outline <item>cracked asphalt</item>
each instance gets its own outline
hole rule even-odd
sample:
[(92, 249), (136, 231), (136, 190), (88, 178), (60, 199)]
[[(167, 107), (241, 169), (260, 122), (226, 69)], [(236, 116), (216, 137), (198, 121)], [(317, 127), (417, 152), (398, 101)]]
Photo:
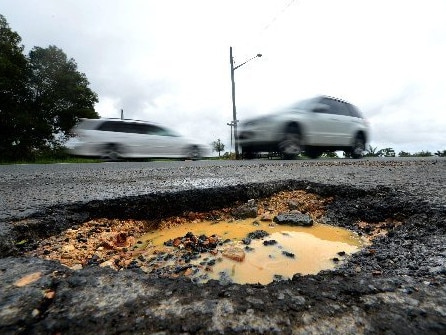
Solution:
[[(157, 162), (121, 162), (115, 163), (0, 166), (0, 333), (7, 334), (333, 334), (446, 334), (446, 159), (433, 157), (426, 158), (290, 161), (263, 160), (243, 161)], [(358, 230), (355, 222), (362, 220), (373, 223), (392, 218), (402, 221), (403, 225), (389, 228), (389, 234), (375, 240), (373, 245), (354, 255), (338, 269), (311, 276), (295, 275), (291, 281), (279, 281), (266, 285), (221, 284), (215, 280), (198, 286), (185, 279), (177, 280), (151, 277), (137, 270), (115, 271), (94, 266), (75, 271), (54, 262), (22, 256), (23, 248), (32, 248), (32, 243), (20, 243), (46, 237), (95, 217), (128, 218), (154, 218), (179, 213), (185, 210), (206, 210), (268, 195), (284, 189), (301, 189), (336, 198), (327, 209), (327, 223)], [(34, 281), (19, 282), (28, 274), (34, 274)]]

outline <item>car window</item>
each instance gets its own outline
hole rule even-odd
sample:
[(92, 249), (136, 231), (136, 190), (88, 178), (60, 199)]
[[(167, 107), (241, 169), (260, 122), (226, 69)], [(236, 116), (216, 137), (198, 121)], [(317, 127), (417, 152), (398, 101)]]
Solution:
[(154, 125), (147, 125), (146, 132), (144, 133), (152, 135), (165, 136), (177, 137), (180, 135), (178, 135), (172, 131), (166, 128), (161, 127)]
[(78, 124), (76, 127), (77, 129), (90, 130), (95, 129), (98, 125), (98, 119), (82, 119)]
[(314, 98), (310, 98), (312, 99), (308, 99), (300, 101), (292, 105), (289, 109), (293, 110), (296, 109), (307, 109), (310, 105), (316, 101)]
[(104, 121), (98, 128), (98, 130), (104, 131), (119, 132), (127, 132), (126, 126), (124, 123), (115, 121)]
[(146, 125), (142, 123), (127, 122), (115, 121), (104, 121), (98, 128), (98, 130), (105, 131), (117, 132), (128, 133), (134, 133), (143, 134), (147, 133)]
[(154, 125), (150, 124), (135, 122), (108, 121), (106, 121), (99, 125), (98, 130), (105, 131), (117, 132), (130, 133), (142, 134), (164, 136), (179, 137), (179, 135), (169, 129)]
[(128, 123), (126, 127), (126, 132), (133, 133), (142, 134), (146, 134), (147, 130), (147, 125), (140, 123)]
[(159, 135), (159, 127), (152, 125), (146, 125), (146, 130), (145, 134), (152, 135)]
[(320, 103), (325, 105), (329, 108), (320, 111), (320, 113), (331, 114), (338, 114), (337, 110), (338, 108), (338, 106), (334, 100), (326, 98), (322, 98), (324, 99), (321, 99)]
[(330, 107), (329, 108), (326, 112), (326, 113), (338, 115), (351, 116), (351, 112), (349, 108), (347, 103), (333, 99), (327, 98), (323, 98), (320, 102), (326, 105)]
[(358, 118), (363, 118), (363, 117), (360, 111), (354, 106), (350, 104), (349, 103), (348, 107), (352, 116)]
[(334, 100), (335, 104), (337, 105), (336, 114), (341, 115), (347, 116), (351, 116), (350, 110), (349, 109), (346, 103), (339, 101)]

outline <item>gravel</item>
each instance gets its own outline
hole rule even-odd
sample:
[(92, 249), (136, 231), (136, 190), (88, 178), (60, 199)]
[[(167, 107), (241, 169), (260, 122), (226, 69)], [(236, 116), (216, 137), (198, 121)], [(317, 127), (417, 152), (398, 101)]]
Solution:
[[(122, 163), (0, 166), (0, 305), (0, 334), (6, 334), (180, 334), (384, 334), (444, 334), (446, 330), (446, 160), (442, 158), (408, 159), (393, 159), (289, 161), (262, 160), (254, 161), (230, 161)], [(268, 285), (239, 285), (213, 281), (198, 286), (185, 279), (165, 279), (148, 276), (137, 269), (120, 271), (94, 266), (75, 271), (54, 262), (23, 256), (23, 241), (36, 240), (52, 235), (92, 218), (103, 217), (135, 219), (161, 217), (189, 210), (207, 210), (232, 204), (236, 201), (266, 196), (284, 189), (301, 189), (335, 198), (328, 208), (326, 220), (332, 224), (362, 231), (354, 223), (361, 221), (372, 223), (389, 222), (387, 235), (374, 240), (373, 244), (351, 257), (335, 271), (327, 271), (311, 276), (295, 275), (291, 281), (279, 280)], [(35, 274), (25, 285), (17, 285), (28, 274)], [(394, 221), (402, 221), (403, 225), (393, 226)]]

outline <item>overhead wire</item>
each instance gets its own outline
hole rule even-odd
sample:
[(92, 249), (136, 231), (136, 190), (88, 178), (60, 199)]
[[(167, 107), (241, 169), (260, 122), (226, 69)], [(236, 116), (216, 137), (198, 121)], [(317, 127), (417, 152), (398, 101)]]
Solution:
[(266, 30), (270, 28), (278, 19), (280, 17), (296, 2), (298, 2), (298, 0), (291, 0), (281, 9), (279, 13), (274, 16), (269, 22), (269, 23), (264, 26), (262, 30)]
[(292, 6), (302, 1), (299, 0), (288, 0), (285, 5), (282, 6), (270, 20), (268, 20), (266, 24), (258, 28), (258, 30), (251, 33), (251, 38), (249, 38), (246, 35), (244, 39), (246, 41), (245, 45), (247, 44), (256, 49), (260, 48), (261, 49), (267, 47), (268, 41), (266, 37), (266, 32), (277, 23), (286, 12), (289, 11)]

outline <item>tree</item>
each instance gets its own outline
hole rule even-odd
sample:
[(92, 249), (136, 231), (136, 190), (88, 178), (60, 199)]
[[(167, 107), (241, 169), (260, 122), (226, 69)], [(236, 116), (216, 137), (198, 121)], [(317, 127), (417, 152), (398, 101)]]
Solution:
[(220, 152), (224, 151), (225, 146), (220, 140), (219, 138), (217, 141), (212, 142), (212, 149), (213, 151), (217, 151), (219, 155), (220, 158)]
[(412, 155), (408, 152), (402, 151), (400, 151), (398, 155), (400, 157), (409, 157)]
[(417, 152), (412, 155), (415, 157), (430, 157), (434, 155), (431, 152), (422, 150), (421, 152)]
[(225, 152), (222, 157), (225, 159), (234, 160), (236, 159), (235, 153), (231, 152)]
[(11, 30), (4, 16), (0, 15), (0, 159), (5, 160), (11, 160), (32, 158), (35, 152), (48, 148), (58, 147), (68, 138), (70, 129), (83, 117), (90, 118), (99, 118), (94, 109), (94, 104), (98, 101), (97, 96), (89, 87), (89, 83), (85, 75), (77, 71), (77, 65), (73, 59), (68, 59), (62, 50), (52, 46), (45, 49), (36, 47), (30, 52), (27, 58), (23, 53), (24, 48), (21, 44), (21, 38), (17, 33)]
[(36, 128), (41, 138), (35, 141), (41, 140), (52, 145), (56, 145), (65, 141), (69, 136), (69, 131), (79, 120), (79, 118), (99, 118), (98, 114), (94, 111), (94, 104), (98, 101), (97, 96), (89, 87), (89, 83), (84, 73), (78, 72), (76, 62), (72, 59), (68, 59), (65, 53), (54, 45), (47, 48), (34, 47), (29, 54), (29, 60), (31, 71), (30, 81), (29, 82), (31, 94), (31, 103), (33, 111), (39, 116), (36, 124)]
[(29, 70), (27, 60), (23, 53), (24, 48), (21, 44), (21, 37), (15, 32), (11, 30), (4, 16), (0, 15), (0, 135), (0, 156), (4, 159), (14, 159), (21, 156), (28, 146), (26, 138), (27, 134), (30, 130), (30, 125), (28, 121), (30, 112), (27, 105), (28, 93), (27, 81), (29, 77)]

